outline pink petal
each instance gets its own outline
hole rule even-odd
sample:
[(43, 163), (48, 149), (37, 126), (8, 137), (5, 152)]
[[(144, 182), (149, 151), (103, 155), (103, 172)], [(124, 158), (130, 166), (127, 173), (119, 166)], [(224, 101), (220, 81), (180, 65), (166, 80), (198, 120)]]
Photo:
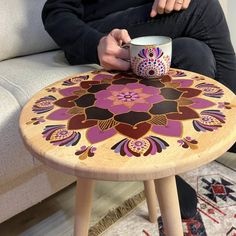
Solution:
[(193, 84), (193, 80), (183, 79), (175, 79), (171, 81), (175, 82), (180, 83), (180, 87), (189, 87)]
[(120, 114), (125, 113), (129, 111), (130, 111), (130, 109), (124, 105), (116, 105), (111, 107), (110, 106), (109, 111), (115, 114)]
[(182, 123), (178, 121), (172, 121), (168, 120), (168, 122), (166, 126), (153, 125), (152, 131), (158, 134), (164, 135), (166, 136), (177, 137), (181, 137), (182, 133)]
[(200, 98), (193, 98), (191, 99), (194, 103), (189, 106), (189, 107), (197, 109), (201, 109), (210, 107), (216, 105), (215, 103), (208, 100), (207, 100)]
[(103, 99), (108, 97), (112, 95), (111, 94), (108, 90), (104, 90), (97, 92), (95, 95), (96, 99)]
[(110, 138), (111, 137), (116, 134), (116, 130), (112, 128), (113, 129), (107, 129), (109, 130), (102, 131), (96, 126), (93, 127), (89, 129), (88, 130), (86, 136), (90, 143), (92, 144), (100, 142)]
[(68, 109), (66, 108), (63, 108), (59, 109), (55, 111), (54, 111), (47, 116), (47, 119), (50, 120), (67, 120), (73, 116), (73, 114), (71, 114), (67, 113)]
[(106, 109), (110, 108), (113, 104), (113, 102), (111, 100), (105, 99), (104, 100), (100, 99), (101, 100), (98, 100), (95, 102), (95, 106), (101, 108)]
[(120, 91), (124, 89), (125, 87), (125, 85), (121, 85), (117, 84), (118, 85), (112, 85), (107, 88), (107, 90), (112, 91)]
[(81, 88), (77, 86), (75, 87), (71, 87), (63, 89), (61, 89), (60, 88), (59, 93), (66, 97), (69, 96), (74, 95), (74, 93), (72, 92), (81, 90)]
[(137, 103), (133, 105), (131, 109), (133, 111), (142, 112), (146, 112), (150, 109), (152, 104), (146, 103)]

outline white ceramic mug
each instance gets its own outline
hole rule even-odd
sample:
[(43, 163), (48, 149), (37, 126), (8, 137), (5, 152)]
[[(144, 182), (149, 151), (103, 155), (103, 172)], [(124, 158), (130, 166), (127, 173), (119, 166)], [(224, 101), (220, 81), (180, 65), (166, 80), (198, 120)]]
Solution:
[(149, 78), (157, 78), (165, 74), (169, 71), (171, 63), (172, 49), (172, 39), (168, 37), (162, 36), (143, 36), (145, 37), (140, 37), (132, 39), (130, 43), (130, 51), (131, 67), (134, 73), (140, 77)]

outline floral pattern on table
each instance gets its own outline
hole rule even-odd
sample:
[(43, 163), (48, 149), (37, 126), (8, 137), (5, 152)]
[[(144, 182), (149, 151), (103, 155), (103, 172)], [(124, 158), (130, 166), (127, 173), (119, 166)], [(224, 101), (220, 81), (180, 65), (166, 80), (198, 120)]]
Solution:
[(65, 125), (49, 125), (47, 126), (46, 126), (42, 134), (45, 139), (54, 145), (59, 146), (75, 146), (79, 141), (81, 136), (79, 132), (72, 131), (67, 129)]
[(133, 156), (140, 157), (141, 155), (146, 156), (150, 155), (154, 155), (161, 152), (169, 146), (169, 144), (163, 140), (157, 137), (153, 136), (148, 137), (136, 140), (124, 139), (117, 143), (111, 148), (116, 152), (114, 153), (118, 153), (122, 156), (126, 156), (131, 157)]
[(170, 146), (165, 138), (177, 138), (177, 143), (184, 148), (194, 149), (198, 148), (198, 141), (186, 134), (184, 130), (184, 122), (191, 121), (193, 128), (198, 132), (214, 131), (221, 127), (225, 122), (225, 116), (220, 109), (231, 109), (232, 105), (224, 101), (218, 101), (224, 94), (223, 90), (219, 87), (212, 84), (196, 80), (196, 76), (191, 78), (185, 71), (171, 69), (168, 74), (156, 79), (143, 79), (131, 73), (124, 73), (97, 71), (72, 77), (63, 81), (61, 85), (64, 86), (51, 91), (54, 95), (48, 95), (37, 100), (32, 107), (32, 111), (37, 114), (47, 113), (44, 118), (48, 124), (42, 133), (45, 139), (55, 145), (62, 146), (73, 146), (78, 144), (81, 138), (81, 131), (87, 130), (83, 132), (89, 145), (81, 147), (75, 154), (81, 156), (84, 152), (88, 156), (92, 157), (96, 149), (94, 145), (98, 143), (109, 139), (118, 134), (125, 137), (119, 141), (117, 139), (110, 148), (116, 153), (122, 156), (135, 157), (154, 155), (161, 152)]
[(81, 150), (76, 151), (75, 155), (78, 155), (80, 160), (84, 160), (88, 157), (93, 157), (96, 150), (96, 148), (92, 146), (86, 147), (87, 146), (83, 146), (79, 149)]
[(188, 148), (193, 149), (197, 149), (198, 147), (197, 145), (198, 143), (199, 142), (194, 139), (188, 136), (186, 137), (181, 139), (177, 141), (182, 147), (186, 149)]
[(39, 100), (35, 102), (35, 104), (32, 109), (32, 111), (38, 114), (40, 114), (50, 111), (54, 108), (54, 101), (56, 101), (56, 98), (54, 96), (50, 95), (39, 99)]

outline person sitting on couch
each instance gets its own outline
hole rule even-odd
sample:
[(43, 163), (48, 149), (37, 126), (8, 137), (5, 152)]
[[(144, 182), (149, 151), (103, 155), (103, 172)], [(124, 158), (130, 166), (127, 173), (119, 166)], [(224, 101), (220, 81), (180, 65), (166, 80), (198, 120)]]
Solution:
[[(173, 54), (172, 67), (180, 68), (200, 73), (210, 77), (214, 78), (225, 85), (236, 93), (236, 59), (234, 50), (231, 42), (228, 27), (221, 6), (217, 0), (130, 0), (123, 1), (119, 0), (47, 0), (43, 9), (42, 18), (46, 30), (64, 52), (69, 63), (73, 65), (80, 64), (96, 63), (108, 70), (121, 70), (125, 71), (130, 69), (129, 56), (129, 50), (119, 47), (123, 43), (128, 43), (132, 38), (149, 35), (161, 35), (173, 38)], [(195, 190), (177, 175), (177, 186), (182, 218), (189, 218), (194, 217), (196, 213), (197, 199)], [(236, 152), (236, 145), (230, 150)]]

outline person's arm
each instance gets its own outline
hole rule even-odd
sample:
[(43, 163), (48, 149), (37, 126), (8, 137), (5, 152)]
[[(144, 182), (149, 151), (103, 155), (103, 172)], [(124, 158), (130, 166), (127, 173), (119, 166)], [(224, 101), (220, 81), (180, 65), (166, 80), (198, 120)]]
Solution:
[(100, 40), (105, 34), (101, 33), (90, 27), (84, 22), (82, 21), (83, 15), (84, 10), (80, 0), (47, 0), (44, 6), (42, 13), (42, 18), (44, 25), (45, 29), (54, 40), (65, 53), (65, 55), (70, 64), (78, 64), (95, 63), (99, 64), (99, 60), (97, 54), (97, 47)]

